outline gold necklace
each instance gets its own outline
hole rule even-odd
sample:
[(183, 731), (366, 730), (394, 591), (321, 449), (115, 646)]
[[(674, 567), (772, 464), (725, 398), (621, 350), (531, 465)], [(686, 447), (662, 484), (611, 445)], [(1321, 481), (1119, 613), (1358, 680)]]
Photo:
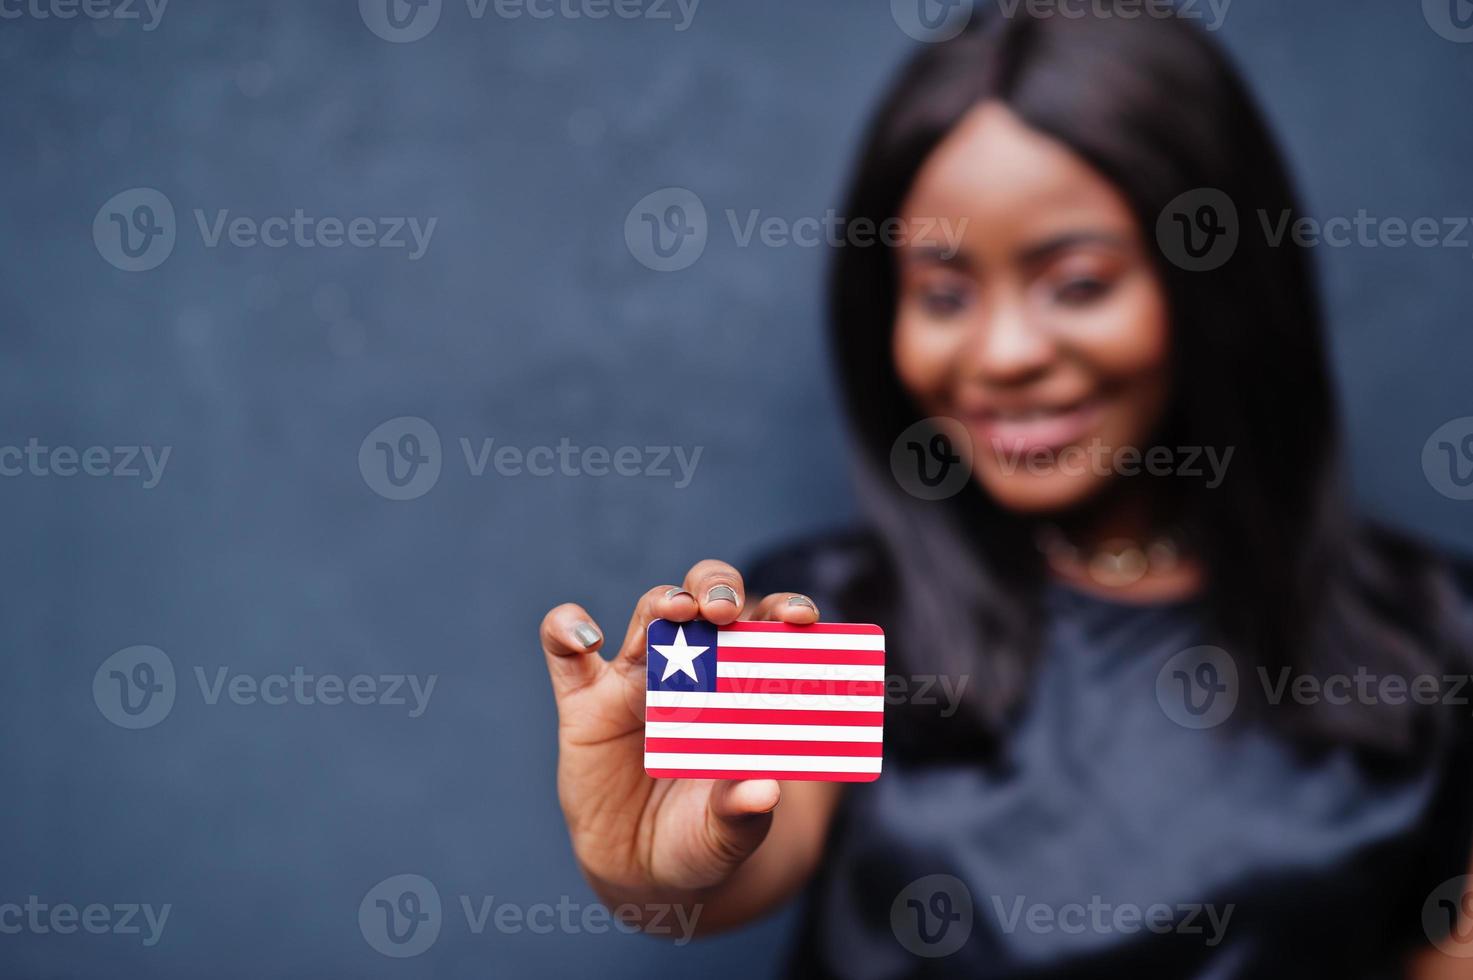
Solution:
[(1092, 551), (1086, 551), (1071, 543), (1057, 526), (1048, 524), (1040, 527), (1037, 536), (1038, 546), (1048, 562), (1059, 570), (1071, 573), (1085, 572), (1094, 582), (1109, 588), (1123, 588), (1134, 584), (1150, 574), (1164, 574), (1174, 570), (1180, 562), (1182, 551), (1178, 536), (1169, 533), (1156, 536), (1143, 543), (1129, 538), (1116, 538), (1108, 540)]

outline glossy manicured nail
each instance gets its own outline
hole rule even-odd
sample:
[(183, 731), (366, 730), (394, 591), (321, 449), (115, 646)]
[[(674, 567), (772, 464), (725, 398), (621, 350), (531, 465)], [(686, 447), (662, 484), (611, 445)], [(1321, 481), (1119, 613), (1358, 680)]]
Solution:
[(802, 606), (816, 611), (816, 606), (810, 598), (804, 595), (795, 594), (788, 597), (787, 601), (787, 605), (792, 606)]
[(728, 601), (735, 605), (738, 603), (737, 594), (731, 586), (722, 584), (713, 587), (709, 590), (706, 596), (706, 601), (709, 603), (717, 601)]
[(585, 649), (592, 647), (600, 641), (601, 635), (597, 629), (591, 623), (584, 621), (576, 624), (572, 630), (573, 635)]

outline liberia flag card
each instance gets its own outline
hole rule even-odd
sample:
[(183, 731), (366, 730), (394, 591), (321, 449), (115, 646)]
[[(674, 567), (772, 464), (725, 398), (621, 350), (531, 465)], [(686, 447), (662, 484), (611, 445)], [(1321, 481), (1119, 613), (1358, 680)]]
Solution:
[(883, 631), (876, 625), (819, 623), (807, 626), (745, 621), (721, 627), (701, 620), (682, 623), (656, 620), (648, 627), (645, 745), (645, 771), (653, 778), (775, 779), (862, 782), (874, 781), (881, 772), (885, 672)]

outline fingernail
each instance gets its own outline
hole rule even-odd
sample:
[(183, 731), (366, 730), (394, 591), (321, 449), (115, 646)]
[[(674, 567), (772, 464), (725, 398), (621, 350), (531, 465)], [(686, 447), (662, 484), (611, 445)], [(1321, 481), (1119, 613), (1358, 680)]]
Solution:
[(813, 601), (807, 596), (795, 594), (790, 596), (787, 600), (787, 605), (792, 606), (801, 606), (813, 609), (816, 613), (816, 607)]
[(673, 587), (665, 593), (664, 597), (667, 599), (672, 599), (682, 595), (686, 595), (694, 599), (694, 596), (687, 591), (680, 587)]
[(578, 623), (573, 627), (572, 632), (575, 637), (586, 649), (592, 647), (600, 641), (602, 635), (591, 623), (584, 621)]
[(713, 586), (707, 593), (706, 600), (708, 603), (722, 600), (737, 604), (737, 594), (733, 588), (724, 584)]

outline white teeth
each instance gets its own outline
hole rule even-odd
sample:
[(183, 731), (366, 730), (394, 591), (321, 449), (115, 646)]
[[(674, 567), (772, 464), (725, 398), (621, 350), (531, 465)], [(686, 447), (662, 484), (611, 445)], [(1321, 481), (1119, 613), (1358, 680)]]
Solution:
[(1039, 408), (1035, 408), (1014, 412), (999, 412), (997, 416), (1000, 420), (1008, 422), (1028, 422), (1057, 417), (1066, 413), (1062, 410)]

